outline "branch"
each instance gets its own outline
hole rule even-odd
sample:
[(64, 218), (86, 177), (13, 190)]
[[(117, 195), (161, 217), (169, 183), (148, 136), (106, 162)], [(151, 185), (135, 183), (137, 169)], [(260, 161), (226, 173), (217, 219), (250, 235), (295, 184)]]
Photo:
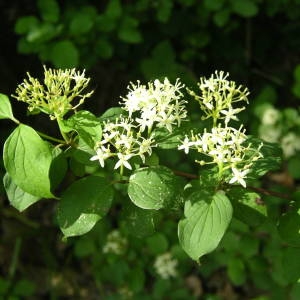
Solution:
[(282, 193), (268, 190), (261, 188), (249, 186), (245, 187), (250, 190), (252, 190), (259, 193), (269, 196), (273, 196), (276, 197), (290, 200), (292, 198), (289, 195)]

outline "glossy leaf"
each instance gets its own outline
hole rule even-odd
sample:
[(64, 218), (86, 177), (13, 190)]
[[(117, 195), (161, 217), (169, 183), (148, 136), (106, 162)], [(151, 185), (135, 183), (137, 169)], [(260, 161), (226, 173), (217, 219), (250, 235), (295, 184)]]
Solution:
[(9, 99), (6, 95), (0, 93), (0, 119), (14, 119), (11, 105)]
[(132, 235), (140, 238), (152, 235), (155, 231), (154, 218), (154, 213), (156, 213), (152, 210), (148, 210), (142, 209), (133, 204), (129, 202), (128, 201), (128, 205), (125, 206), (123, 211), (123, 215), (125, 223), (125, 225), (130, 234)]
[(83, 141), (91, 148), (93, 149), (96, 143), (97, 142), (101, 140), (102, 134), (102, 130), (100, 122), (93, 114), (88, 111), (86, 111), (82, 110), (77, 113), (68, 119), (65, 123), (66, 128), (69, 128), (69, 130), (75, 130)]
[(7, 171), (16, 185), (20, 187), (24, 191), (35, 196), (49, 198), (54, 197), (50, 191), (51, 186), (50, 182), (49, 173), (52, 160), (52, 154), (49, 145), (44, 141), (40, 137), (31, 127), (21, 124), (13, 132), (5, 142), (3, 154), (4, 164)]
[(81, 235), (91, 230), (98, 221), (105, 215), (106, 215), (111, 205), (113, 197), (113, 190), (111, 186), (104, 178), (96, 176), (89, 176), (76, 181), (64, 192), (61, 198), (57, 213), (57, 217), (59, 225), (63, 233), (67, 237)]
[(7, 195), (9, 201), (11, 205), (21, 212), (23, 211), (31, 205), (35, 203), (41, 199), (41, 198), (30, 194), (25, 192), (12, 181), (12, 179), (8, 173), (6, 173), (3, 179), (4, 188), (5, 188)]
[(128, 190), (128, 194), (132, 202), (137, 206), (141, 208), (148, 209), (155, 209), (157, 210), (164, 207), (176, 206), (181, 200), (181, 191), (182, 187), (180, 178), (174, 176), (171, 170), (165, 167), (160, 166), (156, 167), (142, 168), (136, 171), (130, 176), (129, 181)]
[(260, 195), (254, 192), (246, 190), (241, 187), (234, 187), (228, 192), (228, 196), (231, 200), (234, 208), (234, 216), (241, 221), (251, 226), (255, 227), (259, 225), (266, 220), (267, 212), (267, 208), (261, 199)]
[(300, 209), (292, 208), (292, 209), (282, 216), (280, 217), (279, 221), (278, 230), (282, 240), (292, 246), (299, 247), (300, 247)]
[(200, 189), (198, 192), (193, 192), (188, 199), (185, 206), (185, 218), (179, 222), (178, 232), (180, 244), (185, 251), (192, 259), (197, 260), (202, 256), (212, 251), (217, 247), (225, 232), (231, 220), (232, 214), (232, 207), (230, 201), (222, 190), (209, 197), (203, 192), (202, 194)]
[(75, 45), (74, 45), (72, 41), (68, 40), (63, 40), (54, 44), (51, 50), (51, 59), (55, 66), (55, 67), (60, 68), (72, 68), (77, 66), (79, 62), (79, 52)]
[(57, 22), (59, 18), (60, 10), (58, 3), (54, 0), (38, 0), (37, 3), (38, 6), (42, 16), (45, 21), (53, 22)]

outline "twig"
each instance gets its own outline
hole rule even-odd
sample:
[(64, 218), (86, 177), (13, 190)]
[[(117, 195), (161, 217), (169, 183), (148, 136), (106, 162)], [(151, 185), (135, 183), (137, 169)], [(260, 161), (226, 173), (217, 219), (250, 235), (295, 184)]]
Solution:
[(290, 200), (292, 198), (289, 195), (282, 193), (268, 190), (261, 188), (249, 186), (247, 186), (247, 189), (252, 190), (259, 193), (269, 196), (273, 196), (276, 197)]

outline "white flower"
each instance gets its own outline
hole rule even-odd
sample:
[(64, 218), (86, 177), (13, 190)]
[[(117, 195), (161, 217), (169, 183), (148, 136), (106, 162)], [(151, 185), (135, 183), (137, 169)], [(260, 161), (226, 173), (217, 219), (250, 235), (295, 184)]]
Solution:
[(107, 237), (106, 243), (103, 247), (103, 253), (112, 253), (118, 255), (122, 255), (125, 251), (127, 247), (128, 243), (127, 239), (121, 235), (120, 231), (116, 230), (114, 230), (108, 234)]
[(262, 123), (262, 124), (267, 125), (274, 125), (279, 120), (280, 116), (280, 112), (276, 109), (272, 107), (268, 107), (264, 112), (261, 119)]
[(102, 146), (102, 147), (97, 149), (96, 151), (96, 155), (91, 157), (90, 159), (91, 161), (98, 160), (99, 160), (99, 162), (102, 168), (104, 168), (104, 163), (105, 159), (106, 159), (111, 156), (111, 154), (109, 148), (106, 148)]
[(179, 147), (178, 145), (178, 150), (184, 150), (185, 153), (188, 154), (190, 147), (194, 145), (194, 142), (191, 142), (187, 136), (185, 136), (185, 138), (183, 142)]
[(224, 116), (225, 114), (225, 124), (227, 125), (231, 119), (234, 120), (238, 121), (238, 119), (236, 115), (238, 113), (244, 109), (245, 108), (240, 108), (234, 109), (230, 106), (227, 110), (224, 109), (219, 112), (223, 114)]
[(154, 267), (157, 273), (164, 279), (168, 279), (171, 277), (176, 277), (177, 275), (177, 271), (176, 269), (178, 262), (176, 259), (172, 259), (172, 257), (171, 253), (167, 252), (158, 256), (157, 257), (154, 263)]
[(300, 137), (295, 134), (296, 133), (290, 132), (287, 135), (282, 138), (281, 143), (281, 144), (285, 157), (289, 157), (293, 156), (296, 152), (298, 150), (300, 150)]
[(122, 166), (126, 167), (128, 169), (132, 170), (132, 168), (128, 161), (133, 155), (132, 154), (128, 154), (124, 155), (123, 153), (117, 153), (118, 158), (119, 160), (115, 165), (114, 169), (117, 169)]
[(246, 183), (244, 179), (249, 172), (251, 170), (247, 169), (246, 169), (242, 171), (241, 171), (234, 167), (232, 167), (232, 171), (234, 176), (233, 176), (229, 182), (229, 184), (232, 184), (236, 182), (240, 183), (245, 189), (246, 187)]

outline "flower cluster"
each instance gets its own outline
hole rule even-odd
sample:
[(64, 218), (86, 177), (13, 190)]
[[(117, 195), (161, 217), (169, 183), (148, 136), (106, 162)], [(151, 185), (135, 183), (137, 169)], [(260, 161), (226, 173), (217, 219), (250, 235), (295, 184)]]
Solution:
[(140, 131), (136, 131), (136, 125), (133, 125), (133, 121), (129, 118), (121, 117), (114, 122), (104, 122), (104, 126), (102, 140), (98, 142), (96, 151), (96, 155), (91, 158), (91, 160), (99, 160), (100, 165), (104, 168), (105, 160), (111, 157), (116, 157), (119, 159), (115, 165), (115, 169), (121, 168), (121, 171), (125, 167), (131, 171), (132, 167), (128, 161), (135, 156), (139, 156), (145, 164), (145, 155), (151, 155), (152, 149), (155, 145), (154, 139), (150, 136), (149, 138), (145, 138), (142, 136)]
[(122, 236), (120, 232), (118, 230), (114, 230), (107, 235), (107, 239), (106, 243), (103, 248), (103, 253), (112, 253), (118, 255), (122, 255), (126, 250), (128, 242), (126, 238)]
[(177, 272), (176, 268), (178, 264), (178, 261), (175, 259), (173, 259), (171, 253), (167, 252), (168, 253), (165, 253), (156, 257), (156, 259), (154, 263), (154, 267), (158, 275), (162, 277), (164, 279), (168, 279), (171, 277), (175, 277), (177, 276)]
[(238, 120), (236, 114), (240, 112), (245, 109), (245, 107), (233, 108), (232, 104), (237, 102), (244, 101), (248, 103), (247, 97), (249, 93), (248, 89), (241, 86), (236, 86), (236, 82), (227, 80), (229, 73), (224, 73), (223, 71), (217, 72), (217, 71), (213, 74), (208, 79), (204, 77), (200, 78), (200, 82), (198, 84), (200, 91), (200, 95), (198, 95), (193, 91), (189, 90), (189, 92), (199, 103), (201, 109), (205, 115), (202, 119), (207, 119), (211, 117), (213, 120), (213, 125), (216, 126), (218, 120), (224, 119), (225, 125), (227, 125), (231, 119)]
[(148, 86), (142, 85), (138, 81), (136, 85), (132, 83), (128, 86), (129, 92), (127, 97), (123, 98), (123, 102), (121, 102), (124, 110), (128, 111), (130, 119), (137, 112), (136, 116), (134, 119), (140, 127), (141, 133), (147, 129), (150, 133), (155, 123), (156, 127), (165, 127), (170, 132), (172, 132), (174, 125), (180, 126), (182, 120), (186, 118), (187, 114), (185, 107), (186, 101), (182, 100), (183, 95), (181, 91), (184, 85), (180, 83), (179, 79), (176, 80), (175, 85), (171, 84), (166, 77), (162, 83), (158, 80), (148, 83)]
[(199, 85), (201, 92), (200, 97), (190, 90), (190, 92), (200, 104), (206, 116), (204, 118), (206, 119), (210, 117), (213, 119), (213, 126), (210, 132), (206, 128), (202, 134), (194, 134), (192, 131), (191, 136), (186, 136), (184, 140), (178, 149), (183, 150), (187, 154), (190, 149), (195, 149), (211, 159), (208, 161), (200, 160), (196, 160), (200, 165), (211, 164), (213, 163), (217, 165), (219, 170), (219, 176), (222, 177), (226, 170), (231, 170), (231, 177), (229, 181), (230, 184), (237, 182), (246, 188), (245, 178), (250, 171), (254, 161), (262, 157), (260, 151), (262, 144), (257, 148), (253, 148), (251, 144), (246, 144), (247, 137), (242, 125), (239, 129), (227, 126), (230, 120), (238, 120), (236, 114), (245, 108), (233, 108), (232, 105), (234, 102), (247, 101), (248, 90), (241, 87), (236, 87), (235, 83), (227, 80), (228, 74), (224, 75), (223, 71), (219, 73), (215, 72), (216, 78), (212, 75), (209, 79), (201, 78)]
[[(75, 69), (58, 70), (52, 69), (47, 69), (44, 65), (44, 81), (42, 84), (38, 79), (34, 78), (27, 72), (28, 79), (26, 79), (16, 88), (16, 95), (13, 95), (17, 100), (25, 102), (30, 105), (28, 107), (29, 111), (40, 111), (50, 115), (51, 120), (61, 118), (70, 110), (75, 109), (84, 102), (84, 100), (92, 95), (93, 91), (86, 93), (83, 92), (91, 79), (85, 77), (85, 70), (81, 73), (76, 71)], [(77, 97), (78, 103), (74, 106), (70, 103)]]
[(163, 83), (158, 80), (148, 83), (148, 86), (142, 85), (138, 82), (136, 86), (133, 82), (128, 88), (129, 92), (126, 98), (123, 98), (123, 109), (128, 112), (128, 117), (121, 116), (114, 121), (104, 122), (102, 140), (97, 143), (96, 150), (96, 154), (90, 160), (99, 160), (100, 165), (104, 167), (106, 158), (115, 157), (119, 160), (115, 164), (115, 169), (119, 168), (122, 175), (124, 167), (131, 170), (133, 166), (129, 163), (129, 159), (138, 156), (144, 164), (146, 157), (152, 155), (152, 148), (156, 146), (153, 131), (156, 128), (165, 127), (170, 134), (175, 126), (180, 126), (182, 120), (186, 118), (187, 113), (184, 105), (186, 101), (182, 100), (183, 95), (180, 91), (184, 86), (177, 80), (174, 86), (166, 78)]

